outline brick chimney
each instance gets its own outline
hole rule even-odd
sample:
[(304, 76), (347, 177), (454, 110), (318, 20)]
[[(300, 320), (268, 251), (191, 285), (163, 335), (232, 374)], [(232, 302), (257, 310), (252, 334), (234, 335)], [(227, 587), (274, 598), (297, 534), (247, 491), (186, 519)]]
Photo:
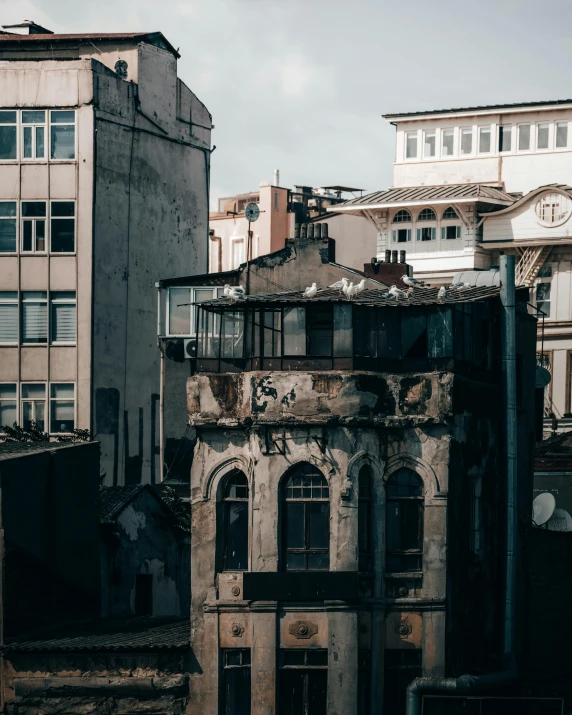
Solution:
[(372, 258), (370, 263), (364, 264), (363, 272), (368, 276), (390, 286), (395, 285), (400, 288), (404, 288), (408, 287), (401, 281), (404, 275), (412, 276), (412, 267), (406, 263), (406, 250), (385, 250), (385, 260), (380, 260), (376, 257)]

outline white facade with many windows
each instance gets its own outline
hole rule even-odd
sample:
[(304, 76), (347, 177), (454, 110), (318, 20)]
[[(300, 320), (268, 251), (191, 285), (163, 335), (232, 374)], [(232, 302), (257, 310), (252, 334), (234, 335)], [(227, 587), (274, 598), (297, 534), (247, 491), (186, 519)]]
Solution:
[(455, 274), (463, 271), (484, 270), (498, 266), (500, 253), (512, 253), (518, 256), (517, 281), (531, 290), (531, 302), (544, 312), (544, 330), (540, 322), (538, 351), (544, 353), (543, 362), (551, 368), (553, 379), (546, 393), (546, 415), (552, 412), (560, 419), (572, 413), (572, 100), (385, 115), (396, 128), (396, 143), (393, 188), (348, 202), (335, 211), (365, 216), (376, 223), (378, 231), (378, 257), (382, 257), (386, 249), (404, 248), (416, 276), (435, 285), (449, 284)]

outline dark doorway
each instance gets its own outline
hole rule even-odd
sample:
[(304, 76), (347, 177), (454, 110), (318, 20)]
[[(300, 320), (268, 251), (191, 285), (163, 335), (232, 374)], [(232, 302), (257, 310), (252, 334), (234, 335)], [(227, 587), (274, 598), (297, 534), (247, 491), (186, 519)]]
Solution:
[(249, 649), (223, 649), (222, 654), (223, 706), (222, 711), (223, 715), (250, 715), (251, 709), (251, 661)]

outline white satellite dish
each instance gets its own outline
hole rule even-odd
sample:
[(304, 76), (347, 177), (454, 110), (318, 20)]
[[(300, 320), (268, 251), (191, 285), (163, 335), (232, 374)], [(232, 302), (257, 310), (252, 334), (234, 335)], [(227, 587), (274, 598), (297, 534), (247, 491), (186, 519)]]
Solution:
[(556, 503), (553, 495), (547, 491), (538, 495), (533, 501), (533, 525), (540, 526), (544, 524), (550, 519), (554, 512)]
[(245, 216), (249, 223), (252, 223), (257, 221), (260, 215), (260, 210), (257, 204), (253, 202), (249, 202), (245, 208)]
[(572, 517), (569, 512), (563, 509), (555, 509), (551, 517), (546, 524), (546, 528), (549, 530), (563, 532), (568, 532), (572, 531)]

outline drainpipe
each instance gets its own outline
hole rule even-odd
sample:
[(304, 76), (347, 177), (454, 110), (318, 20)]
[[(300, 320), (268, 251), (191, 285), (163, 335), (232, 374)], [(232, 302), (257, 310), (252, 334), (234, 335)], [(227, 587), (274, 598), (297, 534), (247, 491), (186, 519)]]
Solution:
[(159, 457), (160, 461), (159, 470), (159, 481), (163, 483), (164, 475), (164, 394), (165, 372), (165, 354), (160, 343), (161, 325), (161, 284), (156, 282), (157, 292), (157, 345), (160, 351), (160, 358), (159, 413)]
[(511, 255), (502, 255), (500, 263), (500, 276), (501, 284), (500, 297), (502, 309), (502, 368), (505, 411), (506, 460), (505, 464), (507, 489), (506, 522), (505, 586), (503, 648), (507, 666), (505, 670), (478, 676), (472, 675), (464, 675), (457, 678), (435, 677), (418, 677), (407, 687), (406, 702), (406, 715), (421, 715), (421, 701), (424, 694), (442, 694), (460, 695), (507, 684), (517, 678), (517, 670), (514, 653), (516, 565), (516, 544), (517, 530), (516, 511), (517, 489), (517, 435), (516, 378), (516, 309), (515, 286), (515, 257)]

